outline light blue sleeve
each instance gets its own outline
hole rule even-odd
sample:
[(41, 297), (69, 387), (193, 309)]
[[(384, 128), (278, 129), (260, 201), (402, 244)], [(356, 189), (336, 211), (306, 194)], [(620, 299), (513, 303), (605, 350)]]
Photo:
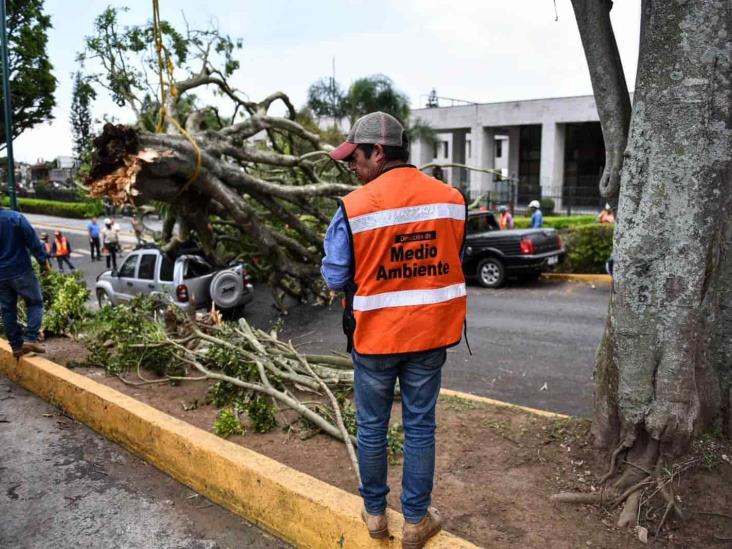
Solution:
[(342, 210), (338, 208), (327, 230), (324, 241), (324, 248), (325, 254), (322, 261), (321, 273), (328, 287), (335, 290), (343, 289), (352, 276), (352, 266), (353, 262), (351, 246), (347, 225)]
[(531, 219), (531, 228), (541, 228), (543, 224), (543, 215), (541, 211), (537, 210), (532, 214)]

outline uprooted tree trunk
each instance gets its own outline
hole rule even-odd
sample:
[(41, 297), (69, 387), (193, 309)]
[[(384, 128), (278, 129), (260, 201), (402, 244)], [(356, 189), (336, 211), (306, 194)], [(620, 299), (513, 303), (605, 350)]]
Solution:
[[(641, 35), (638, 74), (620, 182), (619, 214), (614, 243), (615, 270), (606, 330), (595, 361), (595, 397), (592, 431), (596, 445), (613, 450), (603, 492), (595, 494), (559, 494), (558, 501), (604, 501), (624, 505), (619, 524), (635, 524), (642, 498), (647, 498), (649, 486), (666, 502), (659, 528), (671, 514), (680, 515), (666, 466), (674, 459), (682, 461), (694, 437), (715, 427), (732, 435), (732, 134), (731, 32), (732, 6), (729, 2), (659, 2), (644, 0), (642, 7)], [(610, 1), (572, 0), (587, 57), (606, 139), (617, 148), (624, 115), (622, 99), (613, 103), (605, 94), (618, 96), (618, 60), (608, 16)]]
[[(207, 128), (205, 112), (190, 114), (185, 127), (196, 146), (171, 123), (166, 133), (152, 133), (129, 126), (107, 124), (94, 142), (93, 164), (88, 181), (92, 196), (108, 196), (117, 204), (157, 201), (172, 205), (167, 227), (169, 249), (177, 246), (192, 233), (208, 258), (217, 263), (225, 262), (222, 251), (226, 242), (238, 244), (230, 247), (257, 257), (265, 268), (270, 285), (298, 298), (325, 296), (319, 270), (323, 234), (335, 206), (334, 200), (354, 189), (350, 179), (327, 156), (328, 145), (321, 143), (320, 138), (295, 121), (295, 114), (286, 96), (277, 93), (256, 105), (242, 100), (229, 90), (232, 98), (246, 107), (250, 115), (242, 121), (216, 129)], [(267, 111), (276, 99), (288, 106), (289, 117), (270, 116)], [(169, 101), (169, 110), (174, 116), (178, 95)], [(183, 91), (197, 87), (179, 83), (178, 88)], [(178, 234), (169, 234), (177, 221)], [(209, 79), (202, 78), (198, 85), (210, 84)]]

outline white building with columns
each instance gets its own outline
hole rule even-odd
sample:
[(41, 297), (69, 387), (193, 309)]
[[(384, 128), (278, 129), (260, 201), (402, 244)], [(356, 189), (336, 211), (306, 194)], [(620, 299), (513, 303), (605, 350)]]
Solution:
[[(411, 111), (411, 122), (419, 120), (429, 125), (437, 134), (437, 144), (418, 141), (411, 143), (411, 163), (420, 166), (431, 163), (443, 164), (460, 164), (500, 171), (512, 181), (512, 197), (501, 196), (500, 201), (511, 200), (515, 205), (523, 206), (533, 199), (549, 197), (554, 200), (557, 208), (570, 207), (598, 209), (602, 204), (597, 187), (604, 162), (604, 147), (594, 96), (580, 96), (416, 109)], [(462, 188), (472, 198), (502, 189), (495, 175), (453, 167), (444, 169), (445, 180)]]

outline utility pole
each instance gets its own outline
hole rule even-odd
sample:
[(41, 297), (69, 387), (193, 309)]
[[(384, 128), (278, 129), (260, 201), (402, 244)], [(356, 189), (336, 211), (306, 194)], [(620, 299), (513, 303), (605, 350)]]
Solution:
[(0, 0), (0, 38), (2, 42), (0, 56), (1, 54), (4, 103), (4, 117), (6, 141), (8, 184), (8, 191), (10, 202), (10, 206), (12, 210), (18, 210), (16, 192), (14, 165), (12, 125), (12, 115), (10, 89), (8, 63), (8, 49), (6, 23), (6, 4), (5, 0)]

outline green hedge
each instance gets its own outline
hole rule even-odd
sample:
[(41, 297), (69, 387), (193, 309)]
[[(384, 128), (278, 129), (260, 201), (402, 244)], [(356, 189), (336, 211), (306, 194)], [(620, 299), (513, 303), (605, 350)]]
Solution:
[[(102, 216), (104, 209), (101, 201), (77, 202), (64, 202), (27, 198), (18, 198), (18, 205), (21, 212), (25, 213), (42, 214), (61, 217), (83, 219)], [(10, 204), (8, 197), (3, 197), (3, 206), (8, 208)]]
[(577, 273), (606, 273), (605, 264), (613, 249), (613, 232), (615, 224), (590, 224), (572, 227), (561, 231), (560, 234), (567, 253), (563, 262), (559, 265), (558, 270), (562, 272)]
[[(549, 228), (553, 228), (558, 230), (580, 225), (585, 225), (595, 223), (596, 219), (595, 215), (579, 215), (575, 216), (545, 216), (543, 220), (543, 226)], [(530, 223), (530, 218), (523, 216), (514, 216), (514, 228), (528, 228)]]

